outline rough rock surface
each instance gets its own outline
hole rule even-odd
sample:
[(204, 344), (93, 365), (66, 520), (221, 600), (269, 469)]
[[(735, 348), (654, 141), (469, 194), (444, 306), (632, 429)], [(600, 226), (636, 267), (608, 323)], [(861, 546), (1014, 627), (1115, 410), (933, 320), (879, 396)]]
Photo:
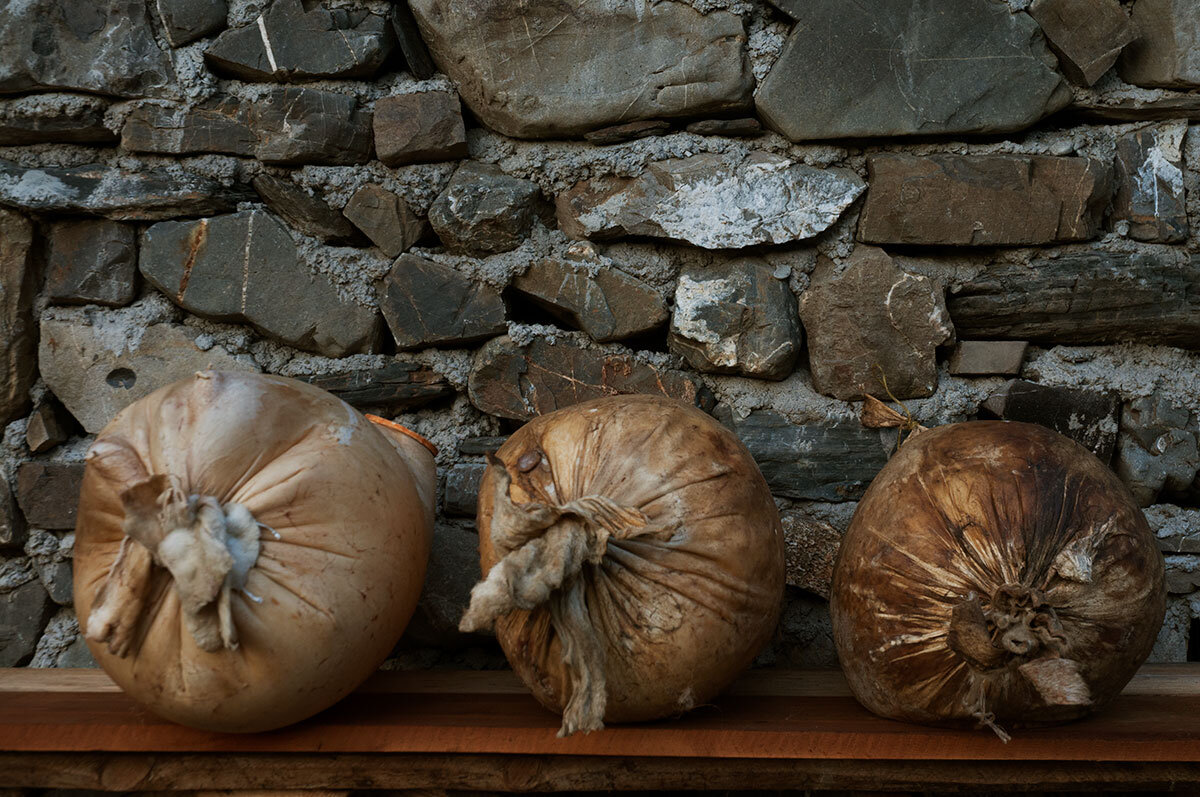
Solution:
[(27, 529), (23, 518), (18, 509), (6, 479), (0, 479), (0, 550), (22, 547), (26, 538)]
[(524, 346), (517, 345), (507, 335), (490, 341), (476, 353), (468, 384), (468, 391), (472, 404), (484, 413), (522, 421), (574, 404), (608, 395), (629, 394), (660, 394), (706, 409), (712, 409), (712, 395), (697, 379), (685, 373), (638, 363), (628, 356), (582, 349), (572, 345), (536, 339)]
[(32, 454), (44, 453), (69, 439), (72, 425), (57, 401), (50, 400), (39, 404), (30, 415), (26, 427), (26, 444)]
[(0, 19), (0, 94), (50, 89), (63, 89), (123, 97), (165, 97), (174, 94), (175, 73), (169, 56), (157, 45), (144, 0), (108, 0), (99, 3), (76, 0), (15, 0), (6, 4)]
[(31, 577), (27, 582), (6, 590), (0, 589), (0, 667), (11, 667), (23, 664), (33, 655), (40, 633), (54, 608), (45, 589), (37, 578)]
[(718, 119), (704, 120), (686, 125), (687, 132), (702, 135), (708, 135), (730, 137), (754, 137), (761, 136), (765, 131), (757, 118), (749, 117), (734, 119)]
[[(24, 552), (29, 558), (35, 572), (53, 602), (61, 606), (71, 606), (73, 601), (72, 564), (74, 541), (74, 533), (68, 533), (60, 536), (38, 529), (31, 532), (24, 546)], [(78, 495), (66, 497), (73, 506), (77, 503)], [(82, 478), (82, 463), (79, 467), (81, 481)], [(80, 485), (76, 483), (75, 489), (77, 492)]]
[(541, 194), (536, 183), (506, 175), (497, 167), (469, 160), (457, 169), (449, 183), (430, 208), (429, 220), (435, 232), (451, 252), (478, 256), (508, 251), (517, 247), (528, 235), (538, 210)]
[(1036, 260), (1029, 264), (994, 264), (976, 276), (953, 286), (946, 303), (958, 333), (965, 337), (1027, 340), (1050, 343), (1084, 344), (1130, 342), (1200, 348), (1200, 255), (1188, 257), (1169, 252), (1118, 254), (1096, 251)]
[(1100, 161), (1075, 157), (1000, 155), (935, 155), (883, 154), (868, 158), (869, 187), (858, 230), (859, 239), (868, 243), (964, 246), (1028, 245), (1087, 240), (1099, 234), (1101, 218), (1111, 194), (1110, 168)]
[(456, 465), (447, 471), (443, 497), (443, 511), (446, 515), (475, 518), (476, 513), (480, 482), (487, 467), (484, 463), (467, 463)]
[(1132, 20), (1136, 36), (1134, 40), (1122, 53), (1119, 65), (1120, 75), (1126, 82), (1141, 86), (1160, 86), (1186, 89), (1200, 87), (1200, 27), (1196, 22), (1200, 17), (1200, 0), (1137, 0), (1133, 7)]
[(797, 311), (797, 301), (786, 279), (777, 279), (770, 264), (756, 258), (743, 258), (716, 268), (692, 269), (681, 274), (676, 287), (669, 340), (670, 349), (682, 355), (692, 367), (705, 372), (735, 374), (779, 381), (792, 372), (801, 354), (803, 335)]
[(995, 375), (1015, 375), (1019, 374), (1029, 345), (1027, 341), (1005, 341), (968, 340), (957, 343), (948, 360), (948, 369), (951, 374), (972, 376)]
[(76, 94), (33, 95), (14, 99), (0, 100), (0, 146), (17, 146), (41, 143), (77, 143), (114, 144), (117, 138), (104, 124), (104, 118), (109, 106), (109, 101), (96, 96)]
[(379, 305), (396, 342), (397, 348), (403, 350), (474, 343), (504, 333), (506, 310), (498, 290), (474, 281), (450, 267), (413, 255), (401, 255), (378, 286)]
[(1182, 143), (1188, 127), (1185, 121), (1133, 131), (1118, 139), (1115, 166), (1117, 186), (1111, 218), (1115, 224), (1128, 223), (1128, 237), (1144, 241), (1166, 243), (1181, 242), (1187, 238), (1189, 226), (1186, 207), (1183, 168)]
[(133, 109), (122, 126), (121, 146), (130, 151), (172, 155), (200, 153), (221, 153), (242, 156), (253, 156), (257, 140), (251, 126), (251, 106), (232, 97), (216, 96), (196, 105), (182, 106), (163, 104), (142, 104)]
[(257, 370), (250, 362), (231, 356), (218, 346), (203, 351), (195, 344), (196, 333), (186, 328), (165, 323), (133, 328), (116, 320), (95, 314), (88, 308), (55, 311), (54, 315), (43, 315), (38, 355), (38, 367), (47, 386), (89, 434), (98, 432), (125, 406), (161, 387), (205, 369), (238, 370)]
[(388, 257), (396, 257), (410, 248), (422, 237), (426, 229), (425, 222), (413, 213), (403, 198), (375, 184), (364, 186), (354, 193), (343, 210), (344, 217), (369, 238)]
[(618, 124), (592, 131), (584, 134), (584, 139), (591, 144), (603, 146), (635, 140), (653, 135), (660, 135), (670, 130), (670, 123), (662, 120), (645, 120)]
[(418, 408), (437, 400), (453, 396), (455, 391), (442, 376), (431, 370), (412, 363), (397, 360), (377, 368), (343, 371), (313, 376), (297, 376), (331, 393), (355, 407), (393, 412)]
[(1029, 9), (1029, 13), (1042, 29), (1051, 47), (1058, 55), (1061, 69), (1074, 83), (1090, 87), (1114, 65), (1122, 49), (1134, 39), (1134, 31), (1128, 16), (1117, 0), (1034, 0)]
[(753, 87), (743, 19), (722, 10), (702, 14), (685, 3), (642, 1), (592, 3), (585, 0), (530, 0), (515, 5), (507, 0), (411, 0), (410, 5), (437, 64), (456, 83), (465, 103), (487, 126), (503, 134), (520, 138), (571, 136), (617, 123), (658, 118), (695, 117), (742, 109), (748, 105)]
[(136, 295), (136, 230), (132, 225), (105, 220), (54, 222), (47, 231), (45, 262), (45, 290), (50, 302), (64, 304), (98, 304), (110, 306), (123, 306), (132, 302)]
[(254, 177), (250, 184), (270, 210), (282, 217), (293, 227), (304, 234), (319, 238), (327, 242), (342, 243), (356, 242), (363, 237), (347, 218), (322, 199), (307, 192), (291, 180), (263, 173)]
[(465, 127), (459, 97), (450, 92), (422, 92), (381, 98), (375, 103), (373, 123), (375, 147), (378, 159), (388, 166), (461, 159), (468, 155)]
[(756, 108), (766, 124), (794, 141), (814, 139), (1019, 131), (1066, 104), (1071, 96), (1036, 25), (1026, 14), (1013, 14), (1005, 4), (988, 0), (917, 0), (913, 2), (870, 0), (848, 4), (839, 0), (795, 0), (777, 3), (798, 21), (785, 47), (756, 94)]
[(737, 248), (764, 243), (783, 243), (812, 237), (830, 227), (866, 188), (860, 177), (846, 169), (816, 169), (772, 153), (754, 152), (735, 165), (729, 165), (720, 155), (706, 154), (651, 163), (639, 178), (604, 177), (582, 181), (555, 199), (561, 228), (572, 237), (602, 239), (633, 235), (672, 239), (707, 248)]
[(1186, 409), (1176, 406), (1162, 395), (1152, 395), (1139, 398), (1125, 404), (1122, 410), (1114, 469), (1126, 484), (1140, 506), (1148, 506), (1155, 503), (1161, 493), (1178, 496), (1190, 491), (1200, 466), (1200, 455), (1195, 428)]
[(22, 414), (29, 404), (29, 391), (36, 378), (34, 355), (36, 344), (36, 327), (33, 315), (33, 304), (39, 288), (38, 277), (33, 259), (33, 226), (29, 219), (17, 213), (0, 208), (0, 378), (0, 427)]
[(889, 450), (878, 431), (862, 427), (857, 421), (828, 424), (795, 424), (773, 411), (754, 411), (742, 420), (731, 420), (727, 422), (754, 457), (773, 494), (794, 499), (837, 502), (857, 500), (887, 461)]
[(781, 513), (785, 544), (785, 562), (786, 584), (802, 588), (828, 599), (836, 557), (843, 533), (828, 522), (811, 516), (800, 510), (791, 510)]
[(29, 525), (36, 528), (66, 530), (73, 529), (75, 525), (79, 493), (85, 468), (83, 462), (69, 463), (27, 461), (19, 467), (17, 477), (17, 501)]
[(359, 9), (343, 8), (329, 11), (323, 5), (295, 0), (276, 0), (249, 25), (225, 31), (205, 51), (205, 61), (216, 73), (251, 81), (287, 81), (326, 78), (369, 78), (379, 70), (395, 43), (387, 18)]
[(157, 9), (163, 24), (164, 33), (172, 47), (180, 47), (221, 30), (225, 27), (228, 10), (226, 0), (156, 0)]
[(397, 38), (397, 42), (412, 75), (419, 80), (426, 80), (434, 76), (437, 71), (427, 47), (422, 37), (407, 1), (393, 3), (390, 18), (392, 29)]
[(313, 272), (300, 260), (293, 241), (284, 226), (267, 211), (255, 210), (186, 222), (161, 222), (144, 232), (138, 264), (144, 277), (182, 308), (201, 316), (227, 322), (250, 324), (263, 333), (293, 347), (335, 357), (374, 349), (379, 337), (378, 313), (343, 298), (326, 276)]
[(1114, 391), (1094, 391), (1042, 385), (1024, 380), (1012, 380), (983, 402), (982, 408), (997, 418), (1041, 424), (1071, 438), (1093, 452), (1106, 464), (1111, 460), (1117, 437), (1120, 396)]
[(653, 330), (666, 322), (669, 313), (659, 292), (643, 282), (613, 267), (590, 268), (584, 264), (552, 257), (534, 263), (525, 271), (513, 279), (510, 287), (570, 326), (581, 329), (598, 342), (616, 341)]
[(857, 400), (868, 394), (887, 399), (889, 390), (897, 399), (931, 396), (938, 384), (936, 347), (953, 340), (954, 328), (949, 319), (941, 287), (928, 278), (904, 271), (881, 249), (859, 245), (843, 270), (822, 256), (800, 301), (800, 314), (808, 335), (809, 362), (815, 390), (842, 400)]
[(40, 213), (74, 213), (105, 216), (117, 220), (153, 221), (184, 216), (208, 215), (232, 210), (241, 194), (207, 178), (187, 173), (149, 168), (130, 170), (96, 164), (76, 167), (54, 167), (28, 168), (0, 159), (0, 204)]
[(459, 633), (458, 624), (470, 601), (470, 591), (481, 578), (478, 550), (478, 534), (468, 525), (450, 522), (439, 522), (435, 524), (429, 560), (422, 591), (415, 614), (407, 627), (401, 644), (414, 643), (436, 646), (444, 649), (458, 647), (478, 636)]

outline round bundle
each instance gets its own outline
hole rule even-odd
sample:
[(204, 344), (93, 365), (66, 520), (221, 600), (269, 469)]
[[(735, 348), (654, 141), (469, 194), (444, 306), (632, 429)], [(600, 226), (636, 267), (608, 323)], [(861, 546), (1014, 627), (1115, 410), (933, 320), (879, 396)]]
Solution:
[(434, 466), (431, 453), (410, 437), (390, 438), (347, 404), (318, 388), (282, 377), (204, 371), (159, 390), (127, 407), (99, 434), (88, 452), (78, 517), (74, 581), (77, 612), (89, 646), (102, 668), (130, 695), (160, 715), (184, 724), (221, 731), (263, 731), (298, 721), (338, 701), (380, 665), (403, 631), (420, 594), (432, 529)]
[(667, 399), (645, 396), (616, 396), (587, 402), (539, 417), (516, 432), (492, 458), (481, 485), (478, 518), (483, 579), (475, 588), (460, 627), (467, 632), (494, 626), (510, 664), (543, 705), (564, 715), (560, 735), (603, 728), (603, 722), (639, 721), (680, 714), (710, 699), (746, 667), (772, 634), (780, 612), (784, 582), (782, 530), (774, 502), (754, 461), (734, 435), (706, 414)]
[(852, 692), (868, 709), (886, 717), (926, 723), (979, 723), (1004, 736), (1003, 727), (1072, 720), (1103, 704), (1118, 693), (1150, 652), (1166, 610), (1162, 558), (1145, 520), (1121, 481), (1093, 455), (1069, 439), (1038, 425), (997, 421), (954, 424), (916, 434), (887, 464), (864, 495), (840, 548), (830, 600), (836, 646)]

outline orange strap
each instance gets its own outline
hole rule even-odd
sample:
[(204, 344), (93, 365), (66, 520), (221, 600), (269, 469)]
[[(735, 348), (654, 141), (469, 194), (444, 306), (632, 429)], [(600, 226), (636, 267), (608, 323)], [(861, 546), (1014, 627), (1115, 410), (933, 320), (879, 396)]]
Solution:
[(400, 433), (413, 439), (420, 443), (436, 457), (438, 450), (435, 445), (425, 438), (413, 431), (401, 425), (394, 422), (372, 414), (365, 414), (366, 418), (373, 423), (387, 428)]

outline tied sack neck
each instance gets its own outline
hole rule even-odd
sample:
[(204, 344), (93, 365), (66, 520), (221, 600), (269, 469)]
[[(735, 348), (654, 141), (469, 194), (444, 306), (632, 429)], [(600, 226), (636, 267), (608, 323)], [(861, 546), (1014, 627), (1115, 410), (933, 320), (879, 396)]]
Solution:
[(137, 483), (120, 494), (125, 514), (121, 550), (97, 596), (87, 623), (86, 638), (106, 644), (110, 652), (123, 658), (130, 650), (150, 586), (151, 565), (156, 564), (170, 571), (180, 602), (186, 627), (200, 648), (209, 652), (239, 647), (231, 609), (232, 591), (243, 588), (260, 551), (259, 524), (243, 504), (221, 503), (211, 496), (187, 495), (178, 477), (159, 474)]
[(582, 572), (585, 563), (599, 564), (606, 552), (608, 541), (657, 534), (660, 530), (650, 527), (648, 517), (636, 508), (621, 505), (604, 496), (590, 495), (562, 504), (535, 502), (515, 503), (510, 496), (512, 478), (503, 462), (490, 453), (487, 458), (494, 491), (491, 542), (501, 558), (472, 590), (470, 604), (458, 625), (463, 633), (490, 629), (497, 619), (519, 609), (532, 610), (546, 603), (562, 647), (570, 689), (558, 737), (602, 729), (606, 698), (605, 650), (592, 626), (587, 607)]

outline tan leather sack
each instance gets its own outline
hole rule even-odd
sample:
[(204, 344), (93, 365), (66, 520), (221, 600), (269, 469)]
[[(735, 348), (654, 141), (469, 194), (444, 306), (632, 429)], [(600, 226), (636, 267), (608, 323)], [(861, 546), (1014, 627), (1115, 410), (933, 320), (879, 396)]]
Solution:
[(783, 533), (775, 504), (753, 459), (734, 434), (704, 413), (667, 399), (648, 396), (617, 396), (582, 403), (536, 418), (517, 431), (498, 451), (482, 481), (478, 511), (481, 563), (486, 578), (476, 586), (460, 628), (475, 631), (492, 625), (511, 665), (543, 706), (564, 713), (560, 735), (602, 728), (604, 722), (640, 721), (681, 714), (710, 700), (748, 665), (774, 632), (785, 587)]
[(222, 731), (259, 731), (294, 723), (335, 703), (376, 669), (400, 637), (420, 595), (431, 539), (435, 472), (432, 455), (415, 440), (395, 441), (343, 401), (311, 385), (282, 377), (209, 371), (169, 385), (128, 406), (98, 436), (88, 452), (78, 517), (74, 575), (76, 609), (90, 649), (102, 667), (127, 693), (158, 714), (186, 725)]

